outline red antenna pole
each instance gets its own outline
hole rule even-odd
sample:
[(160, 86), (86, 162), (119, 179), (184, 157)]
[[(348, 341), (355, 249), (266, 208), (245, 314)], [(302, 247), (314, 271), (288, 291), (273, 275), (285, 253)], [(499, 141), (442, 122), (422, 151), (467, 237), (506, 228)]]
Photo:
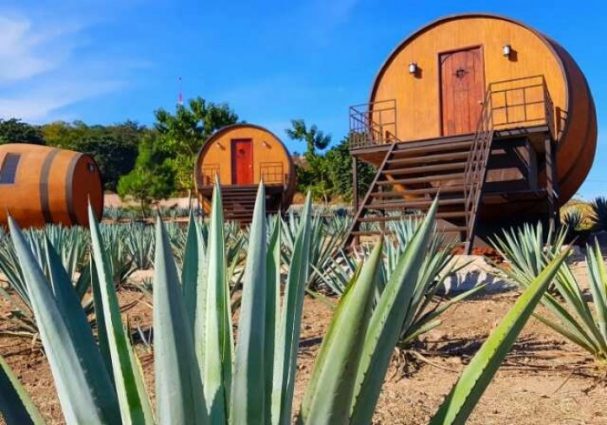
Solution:
[(182, 83), (182, 79), (180, 76), (178, 79), (179, 85), (179, 89), (177, 103), (179, 106), (183, 106), (183, 100)]

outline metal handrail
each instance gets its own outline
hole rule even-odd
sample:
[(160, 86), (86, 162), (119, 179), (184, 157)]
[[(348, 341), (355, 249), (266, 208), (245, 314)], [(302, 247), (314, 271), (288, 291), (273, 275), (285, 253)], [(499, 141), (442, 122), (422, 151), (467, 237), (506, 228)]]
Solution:
[(466, 221), (468, 236), (472, 231), (472, 219), (476, 212), (480, 198), (480, 194), (484, 178), (480, 175), (485, 173), (491, 147), (491, 143), (493, 138), (493, 121), (491, 92), (489, 88), (486, 92), (472, 145), (469, 151), (464, 174), (464, 194)]
[[(554, 114), (554, 106), (545, 79), (543, 75), (532, 76), (494, 82), (489, 85), (486, 91), (480, 116), (478, 120), (473, 142), (469, 152), (464, 173), (464, 191), (466, 223), (469, 236), (473, 229), (473, 219), (477, 212), (479, 204), (494, 133), (496, 128), (516, 124), (542, 123), (547, 126), (553, 139), (557, 132)], [(528, 109), (529, 105), (539, 105), (544, 104), (543, 116), (529, 118)], [(539, 87), (542, 89), (541, 99), (537, 100), (527, 101), (527, 90)], [(508, 104), (508, 94), (514, 91), (522, 91), (523, 101), (513, 104)], [(539, 78), (539, 82), (521, 86), (496, 89), (499, 85), (534, 80)], [(509, 112), (511, 108), (522, 108), (523, 119), (510, 119)], [(505, 121), (495, 123), (495, 111), (505, 111)], [(495, 94), (503, 94), (503, 106), (494, 106), (494, 98)]]

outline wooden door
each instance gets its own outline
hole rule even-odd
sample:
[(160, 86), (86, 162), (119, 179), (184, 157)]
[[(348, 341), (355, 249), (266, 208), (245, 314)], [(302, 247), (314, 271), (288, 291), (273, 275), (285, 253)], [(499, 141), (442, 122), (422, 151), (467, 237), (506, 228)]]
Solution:
[(249, 185), (254, 183), (253, 178), (253, 164), (252, 139), (234, 139), (231, 141), (232, 169), (232, 184), (239, 185)]
[(481, 113), (484, 94), (484, 72), (482, 51), (479, 47), (440, 54), (441, 84), (442, 132), (443, 136), (471, 133), (475, 132), (478, 121)]

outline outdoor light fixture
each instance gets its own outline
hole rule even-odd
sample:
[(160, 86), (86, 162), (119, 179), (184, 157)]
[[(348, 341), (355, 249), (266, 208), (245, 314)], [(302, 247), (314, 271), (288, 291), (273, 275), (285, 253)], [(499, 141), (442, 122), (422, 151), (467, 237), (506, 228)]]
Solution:
[(506, 57), (510, 57), (512, 50), (512, 48), (510, 44), (505, 44), (502, 49), (503, 56)]
[(414, 62), (411, 62), (408, 66), (408, 72), (413, 75), (417, 74), (418, 69), (418, 65)]
[(270, 148), (270, 144), (267, 141), (263, 140), (262, 143), (264, 147), (269, 149)]

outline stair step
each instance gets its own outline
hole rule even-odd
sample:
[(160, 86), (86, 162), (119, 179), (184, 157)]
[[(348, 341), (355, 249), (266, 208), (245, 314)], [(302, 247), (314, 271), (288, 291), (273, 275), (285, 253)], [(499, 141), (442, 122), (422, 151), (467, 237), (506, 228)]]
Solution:
[(398, 145), (396, 149), (392, 153), (393, 157), (399, 156), (402, 157), (424, 154), (431, 152), (439, 152), (443, 153), (446, 151), (464, 150), (468, 151), (472, 145), (473, 140), (468, 141), (450, 143), (449, 145), (441, 144), (426, 146), (411, 148), (404, 146), (407, 143), (402, 143)]
[(353, 236), (377, 236), (391, 234), (394, 232), (371, 231), (352, 231), (351, 234)]
[(453, 163), (446, 163), (434, 165), (404, 168), (400, 168), (386, 169), (381, 172), (385, 175), (401, 175), (421, 173), (426, 173), (440, 171), (446, 171), (459, 170), (464, 171), (466, 167), (466, 162), (455, 162)]
[[(366, 209), (382, 209), (387, 206), (399, 206), (402, 208), (412, 208), (429, 207), (435, 200), (401, 200), (403, 201), (381, 202), (377, 202), (371, 203), (365, 206)], [(464, 198), (449, 198), (445, 199), (439, 199), (438, 204), (440, 209), (440, 206), (455, 205), (460, 205), (464, 204), (465, 200)]]
[(396, 165), (417, 164), (420, 162), (428, 163), (433, 162), (438, 162), (445, 161), (445, 162), (463, 159), (467, 159), (469, 154), (467, 150), (463, 152), (450, 153), (431, 155), (425, 155), (422, 157), (418, 157), (395, 159), (391, 159), (386, 162), (390, 165)]
[(380, 222), (397, 221), (407, 219), (413, 217), (414, 219), (414, 215), (405, 216), (403, 215), (399, 216), (393, 215), (395, 216), (365, 216), (360, 218), (358, 222)]
[(463, 179), (466, 175), (463, 173), (453, 173), (449, 174), (438, 175), (419, 177), (402, 179), (398, 179), (379, 181), (376, 183), (379, 185), (404, 184), (424, 183), (429, 182), (441, 181), (446, 180)]
[(406, 191), (396, 191), (374, 192), (370, 193), (372, 197), (377, 198), (401, 197), (409, 195), (420, 195), (435, 194), (440, 192), (440, 194), (451, 193), (464, 193), (464, 186), (457, 185), (455, 186), (434, 187), (419, 189), (406, 189)]
[[(463, 209), (458, 211), (439, 212), (435, 213), (437, 218), (462, 218), (466, 217), (466, 213)], [(387, 205), (380, 208), (383, 210), (393, 211), (396, 210), (403, 210), (403, 207), (400, 205)], [(407, 217), (413, 218), (417, 216), (423, 217), (425, 214), (408, 214)], [(375, 209), (373, 208), (380, 209), (375, 207), (369, 207), (365, 209)], [(358, 219), (360, 221), (366, 217), (362, 217)]]

